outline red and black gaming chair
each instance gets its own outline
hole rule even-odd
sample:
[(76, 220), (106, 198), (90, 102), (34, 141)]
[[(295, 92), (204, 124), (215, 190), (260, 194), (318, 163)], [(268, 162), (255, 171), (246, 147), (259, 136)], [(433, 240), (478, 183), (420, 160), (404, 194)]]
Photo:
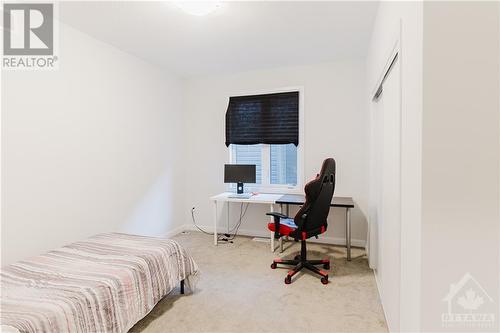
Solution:
[(292, 278), (296, 273), (305, 268), (322, 276), (321, 281), (324, 285), (328, 283), (328, 273), (319, 269), (314, 265), (323, 265), (324, 269), (330, 269), (330, 259), (320, 260), (307, 260), (306, 251), (306, 239), (316, 236), (323, 233), (327, 230), (327, 220), (335, 186), (335, 182), (336, 164), (334, 158), (328, 158), (323, 163), (320, 174), (313, 180), (306, 184), (304, 189), (305, 193), (305, 203), (297, 213), (293, 220), (287, 216), (279, 213), (268, 213), (266, 214), (274, 217), (274, 223), (269, 223), (268, 228), (274, 232), (275, 240), (283, 236), (288, 236), (301, 241), (301, 253), (292, 260), (275, 259), (271, 265), (272, 270), (276, 268), (277, 264), (290, 265), (294, 265), (293, 269), (289, 271), (285, 279), (285, 284), (290, 284)]

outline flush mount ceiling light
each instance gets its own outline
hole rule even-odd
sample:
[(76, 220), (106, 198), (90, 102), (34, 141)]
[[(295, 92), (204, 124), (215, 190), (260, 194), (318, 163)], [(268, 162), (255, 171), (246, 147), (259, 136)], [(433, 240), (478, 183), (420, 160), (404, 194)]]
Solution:
[(221, 5), (221, 1), (175, 1), (174, 4), (179, 8), (189, 14), (197, 16), (204, 16), (209, 14), (213, 12), (218, 9)]

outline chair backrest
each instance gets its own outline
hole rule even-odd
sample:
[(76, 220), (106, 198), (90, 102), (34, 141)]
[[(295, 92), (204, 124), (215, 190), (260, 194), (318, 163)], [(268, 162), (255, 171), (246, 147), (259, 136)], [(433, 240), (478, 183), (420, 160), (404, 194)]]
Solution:
[[(295, 216), (294, 221), (302, 230), (311, 236), (324, 232), (327, 226), (327, 219), (330, 208), (330, 204), (332, 200), (335, 187), (336, 164), (334, 158), (329, 158), (324, 161), (320, 172), (315, 179), (306, 184), (304, 190), (306, 199), (304, 204)], [(306, 213), (306, 217), (303, 221), (302, 216)]]

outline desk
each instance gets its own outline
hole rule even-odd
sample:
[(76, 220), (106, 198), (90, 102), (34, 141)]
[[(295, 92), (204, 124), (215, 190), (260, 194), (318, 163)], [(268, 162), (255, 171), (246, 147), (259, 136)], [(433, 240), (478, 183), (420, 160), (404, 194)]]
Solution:
[[(346, 223), (346, 238), (347, 260), (350, 261), (351, 259), (351, 226), (350, 209), (354, 207), (354, 200), (350, 197), (334, 197), (330, 206), (335, 207), (346, 208), (346, 215), (345, 219)], [(289, 216), (289, 205), (303, 205), (305, 202), (305, 196), (303, 195), (288, 194), (280, 197), (275, 203), (282, 205), (286, 205), (286, 215)]]
[[(270, 212), (274, 212), (274, 205), (278, 199), (284, 195), (282, 194), (269, 194), (263, 193), (254, 195), (248, 199), (232, 198), (228, 197), (235, 194), (231, 192), (224, 192), (210, 198), (214, 205), (213, 221), (214, 225), (214, 245), (217, 245), (218, 241), (217, 227), (218, 211), (218, 202), (236, 203), (259, 204), (267, 204), (270, 208)], [(271, 237), (271, 251), (275, 252), (274, 251), (274, 237)], [(273, 219), (271, 216), (271, 222)], [(229, 205), (228, 210), (229, 212)]]
[[(214, 223), (214, 245), (217, 245), (218, 241), (217, 225), (218, 211), (218, 202), (225, 202), (261, 204), (268, 204), (270, 208), (270, 212), (274, 212), (274, 204), (279, 204), (282, 210), (282, 205), (286, 205), (286, 215), (289, 215), (289, 205), (303, 205), (305, 201), (305, 195), (289, 194), (269, 194), (263, 193), (255, 195), (248, 199), (230, 198), (229, 196), (235, 194), (231, 192), (224, 192), (210, 198), (214, 205), (213, 221)], [(351, 226), (350, 209), (354, 207), (354, 200), (350, 197), (334, 197), (330, 206), (344, 208), (346, 209), (346, 238), (347, 260), (351, 261)], [(271, 235), (271, 251), (274, 251), (275, 247), (274, 242), (274, 237)], [(273, 218), (271, 217), (270, 221), (273, 222)]]

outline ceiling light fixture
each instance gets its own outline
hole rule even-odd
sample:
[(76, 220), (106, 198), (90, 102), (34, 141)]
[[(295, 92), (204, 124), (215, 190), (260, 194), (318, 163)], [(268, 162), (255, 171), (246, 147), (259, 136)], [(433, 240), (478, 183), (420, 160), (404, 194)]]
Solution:
[(179, 8), (189, 14), (197, 16), (204, 16), (209, 14), (213, 12), (218, 9), (221, 5), (221, 1), (175, 1), (174, 4)]

